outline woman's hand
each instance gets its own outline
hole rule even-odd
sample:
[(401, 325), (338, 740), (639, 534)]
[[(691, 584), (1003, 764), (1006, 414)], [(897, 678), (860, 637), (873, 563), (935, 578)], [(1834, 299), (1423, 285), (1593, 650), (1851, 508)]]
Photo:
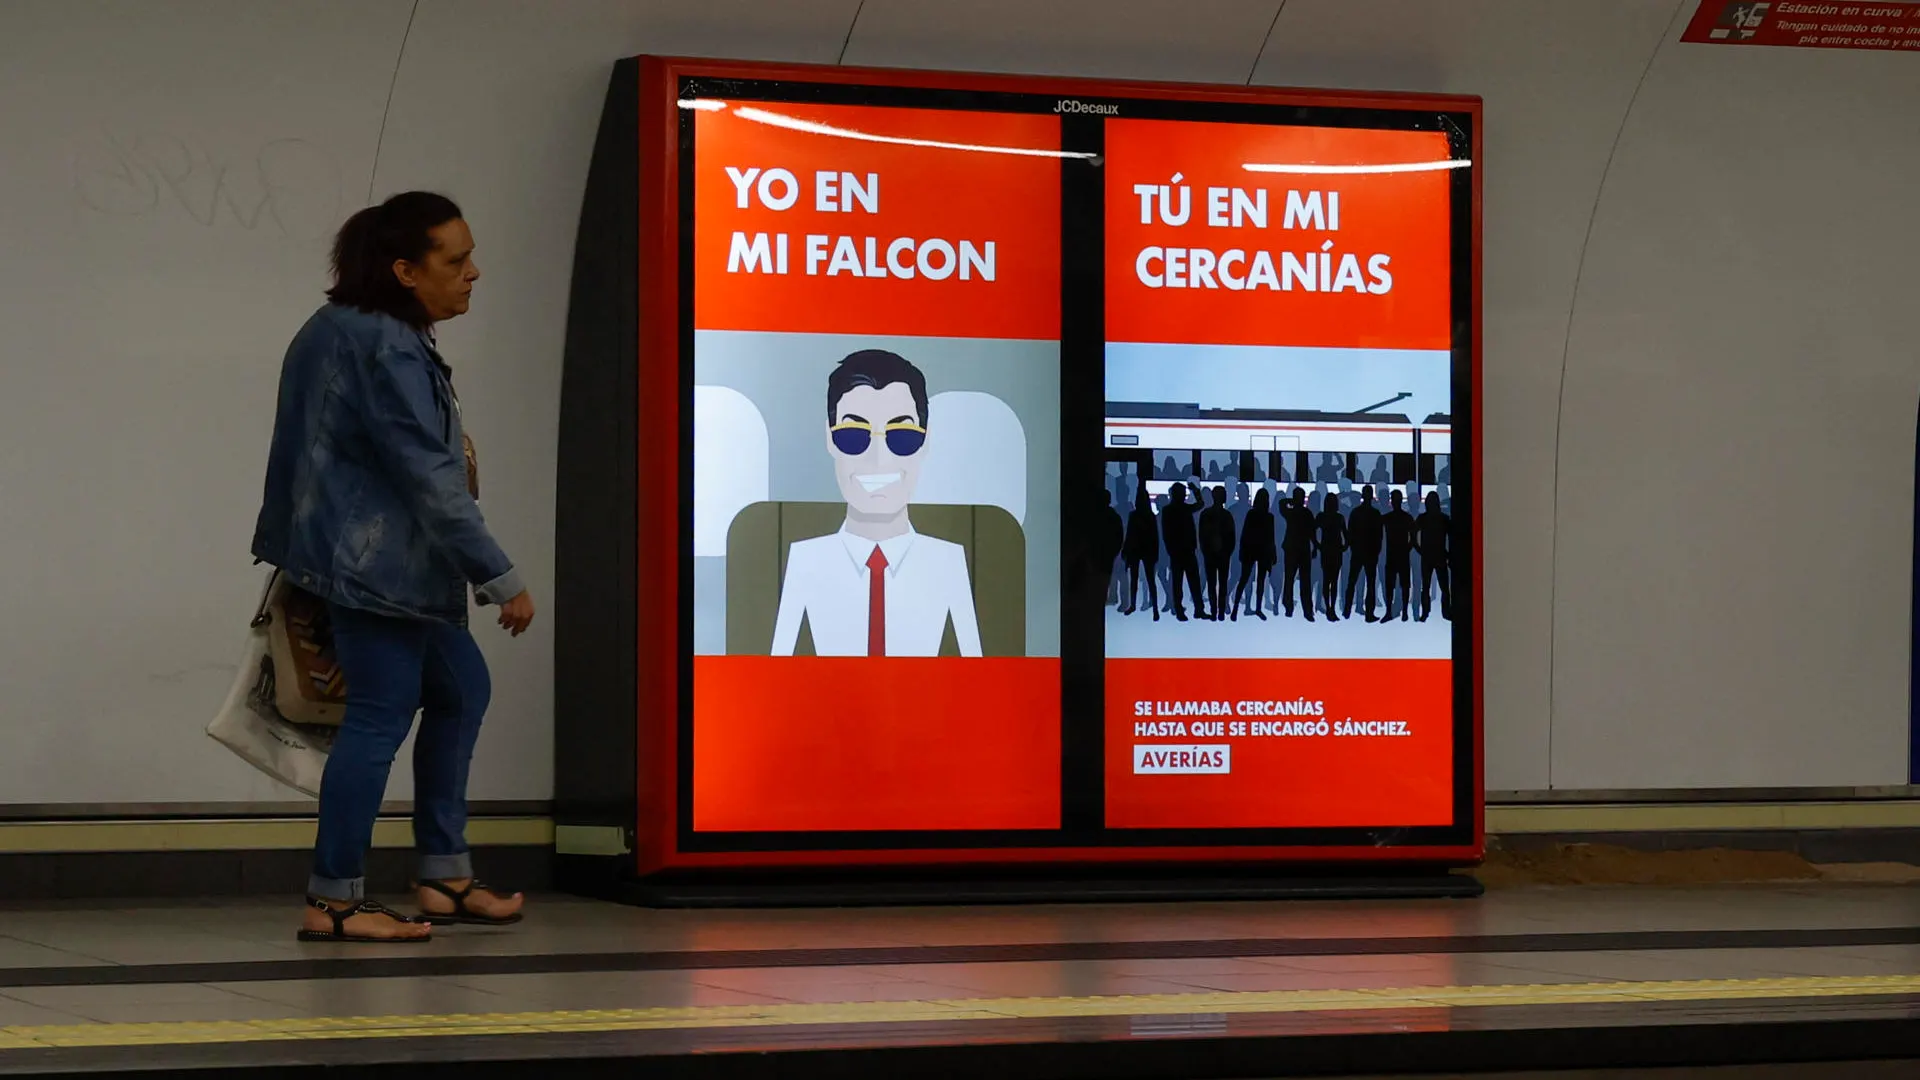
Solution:
[(500, 605), (498, 624), (508, 630), (512, 636), (518, 636), (526, 630), (534, 618), (534, 606), (528, 591), (524, 591), (515, 597)]

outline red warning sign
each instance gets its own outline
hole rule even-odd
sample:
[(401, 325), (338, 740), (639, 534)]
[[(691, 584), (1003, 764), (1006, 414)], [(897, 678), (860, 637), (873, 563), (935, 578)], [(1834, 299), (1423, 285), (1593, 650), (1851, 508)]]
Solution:
[(1871, 3), (1841, 3), (1824, 0), (1703, 0), (1681, 40), (1694, 43), (1878, 50), (1920, 50), (1920, 2), (1909, 0), (1883, 0)]

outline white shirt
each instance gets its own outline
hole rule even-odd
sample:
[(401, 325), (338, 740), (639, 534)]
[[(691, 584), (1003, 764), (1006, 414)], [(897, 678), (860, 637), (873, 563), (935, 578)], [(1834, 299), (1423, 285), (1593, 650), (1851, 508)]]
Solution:
[(979, 657), (982, 653), (964, 547), (910, 530), (879, 543), (853, 535), (843, 527), (836, 533), (791, 544), (774, 632), (772, 655), (792, 656), (803, 617), (810, 628), (817, 656), (867, 656), (870, 600), (869, 557), (877, 545), (885, 557), (885, 643), (888, 656), (937, 656), (949, 618), (962, 656)]

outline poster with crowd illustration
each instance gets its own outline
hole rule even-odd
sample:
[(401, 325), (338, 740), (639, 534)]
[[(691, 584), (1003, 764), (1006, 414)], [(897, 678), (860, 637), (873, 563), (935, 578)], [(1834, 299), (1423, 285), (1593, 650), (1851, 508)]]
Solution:
[(1451, 656), (1452, 587), (1449, 356), (1445, 351), (1109, 343), (1107, 363), (1105, 543), (1113, 558), (1106, 600), (1106, 649), (1109, 657), (1442, 659)]
[[(1443, 132), (1119, 120), (1107, 122), (1103, 548), (1098, 554), (1109, 574), (1104, 613), (1107, 825), (1128, 828), (1354, 825), (1382, 819), (1440, 826), (1455, 821), (1455, 616), (1472, 610), (1455, 580), (1453, 389), (1459, 381), (1451, 253), (1451, 145)], [(1470, 508), (1470, 476), (1457, 497)]]

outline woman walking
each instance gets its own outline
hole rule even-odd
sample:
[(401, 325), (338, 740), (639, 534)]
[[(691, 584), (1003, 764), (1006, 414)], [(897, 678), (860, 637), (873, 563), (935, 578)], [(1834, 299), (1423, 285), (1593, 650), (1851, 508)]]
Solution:
[[(478, 471), (446, 364), (436, 349), (434, 328), (467, 311), (477, 271), (473, 239), (458, 205), (437, 194), (410, 191), (352, 215), (336, 236), (332, 256), (334, 283), (326, 302), (296, 334), (284, 358), (263, 501), (251, 550), (258, 560), (278, 567), (291, 584), (325, 601), (347, 690), (346, 712), (323, 774), (316, 845), (300, 939), (327, 941), (423, 941), (434, 923), (508, 924), (519, 920), (523, 897), (499, 894), (475, 880), (465, 835), (468, 768), (491, 691), (488, 668), (468, 629), (468, 590), (483, 604), (498, 605), (498, 623), (516, 637), (530, 625), (535, 610), (518, 571), (491, 535), (477, 505)], [(403, 915), (365, 897), (364, 864), (394, 758), (418, 711), (422, 719), (413, 754), (419, 916)]]

